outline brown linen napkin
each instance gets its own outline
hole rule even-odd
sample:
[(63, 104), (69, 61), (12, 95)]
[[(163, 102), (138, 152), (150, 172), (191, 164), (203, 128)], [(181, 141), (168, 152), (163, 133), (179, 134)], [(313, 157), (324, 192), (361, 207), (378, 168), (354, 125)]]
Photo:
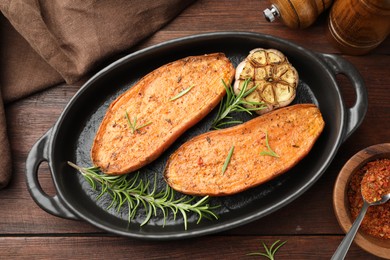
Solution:
[(16, 100), (63, 81), (70, 84), (75, 82), (95, 68), (102, 65), (110, 57), (123, 52), (155, 32), (175, 17), (194, 0), (30, 0), (0, 0), (0, 10), (5, 17), (0, 17), (0, 69), (0, 82), (2, 98), (0, 105), (0, 156), (0, 185), (2, 179), (9, 180), (10, 170), (5, 170), (2, 166), (11, 164), (3, 160), (3, 153), (9, 155), (8, 142), (6, 135), (6, 127), (3, 104)]
[(6, 128), (5, 116), (3, 108), (3, 102), (1, 98), (1, 90), (0, 93), (0, 189), (1, 189), (7, 186), (10, 180), (11, 176), (12, 169), (11, 166), (11, 160), (10, 149), (7, 137)]

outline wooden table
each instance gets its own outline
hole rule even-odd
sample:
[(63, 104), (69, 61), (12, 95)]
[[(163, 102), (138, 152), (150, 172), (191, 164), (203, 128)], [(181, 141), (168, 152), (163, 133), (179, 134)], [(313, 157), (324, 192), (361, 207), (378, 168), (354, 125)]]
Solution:
[[(215, 0), (199, 0), (188, 8), (175, 20), (131, 51), (179, 37), (207, 32), (222, 31), (247, 31), (268, 34), (289, 40), (313, 51), (340, 54), (357, 68), (365, 79), (368, 92), (369, 104), (368, 112), (364, 121), (357, 131), (341, 146), (334, 160), (318, 182), (300, 197), (285, 207), (263, 218), (246, 225), (225, 232), (198, 238), (166, 242), (137, 240), (121, 237), (104, 232), (82, 221), (67, 220), (50, 215), (36, 205), (27, 190), (25, 182), (25, 160), (32, 145), (53, 125), (67, 103), (83, 83), (68, 85), (63, 84), (25, 99), (7, 105), (6, 110), (13, 157), (14, 176), (10, 186), (0, 192), (0, 259), (24, 258), (41, 259), (61, 258), (66, 259), (140, 259), (167, 258), (190, 259), (256, 259), (246, 253), (259, 251), (262, 242), (269, 244), (277, 240), (288, 241), (277, 253), (277, 259), (329, 259), (340, 242), (344, 235), (337, 222), (332, 207), (332, 192), (336, 176), (345, 162), (358, 151), (373, 144), (390, 142), (390, 86), (389, 82), (390, 48), (389, 39), (371, 54), (359, 57), (343, 55), (331, 45), (326, 36), (326, 14), (320, 17), (314, 25), (304, 30), (294, 30), (288, 28), (280, 22), (270, 23), (266, 22), (262, 15), (262, 10), (268, 6), (268, 1), (250, 0), (245, 1)], [(44, 189), (50, 196), (55, 193), (47, 165), (43, 164), (40, 169), (39, 180)], [(354, 103), (355, 97), (348, 80), (339, 75), (338, 80), (346, 102), (350, 106)], [(353, 244), (346, 259), (376, 259)]]

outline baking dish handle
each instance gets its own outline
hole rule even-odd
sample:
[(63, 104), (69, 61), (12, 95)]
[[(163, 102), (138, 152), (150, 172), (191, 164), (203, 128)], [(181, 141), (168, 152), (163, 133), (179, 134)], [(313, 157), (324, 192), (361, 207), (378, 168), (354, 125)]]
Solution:
[(40, 185), (38, 178), (38, 172), (40, 164), (45, 161), (49, 163), (48, 156), (48, 144), (49, 138), (51, 134), (51, 128), (34, 144), (27, 158), (26, 163), (26, 177), (27, 187), (33, 199), (36, 203), (40, 207), (47, 212), (53, 215), (64, 218), (73, 219), (79, 219), (60, 199), (57, 195), (50, 196), (45, 193)]
[(351, 63), (340, 56), (328, 54), (319, 53), (322, 59), (327, 63), (329, 68), (336, 74), (342, 74), (346, 76), (351, 82), (352, 86), (355, 88), (356, 98), (355, 104), (352, 107), (347, 109), (347, 127), (344, 133), (345, 133), (343, 141), (345, 141), (357, 128), (362, 122), (366, 114), (368, 106), (368, 95), (365, 86), (364, 80), (361, 75), (358, 71)]

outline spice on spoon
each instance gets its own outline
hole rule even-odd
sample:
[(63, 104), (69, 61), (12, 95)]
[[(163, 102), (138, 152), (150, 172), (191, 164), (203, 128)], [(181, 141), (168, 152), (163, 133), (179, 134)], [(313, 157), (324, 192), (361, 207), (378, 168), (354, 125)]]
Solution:
[[(348, 193), (348, 198), (350, 205), (350, 211), (353, 219), (355, 219), (361, 210), (363, 203), (363, 195), (367, 202), (374, 202), (379, 200), (384, 195), (390, 192), (390, 159), (380, 159), (369, 162), (357, 171), (353, 175), (349, 184)], [(368, 208), (367, 212), (361, 224), (361, 229), (366, 233), (377, 238), (390, 239), (390, 202), (380, 205)]]
[[(381, 199), (386, 194), (390, 193), (390, 160), (384, 160), (379, 160), (368, 163), (367, 171), (363, 177), (361, 184), (361, 191), (363, 196), (367, 202), (372, 203), (377, 201)], [(387, 161), (387, 167), (385, 166)]]

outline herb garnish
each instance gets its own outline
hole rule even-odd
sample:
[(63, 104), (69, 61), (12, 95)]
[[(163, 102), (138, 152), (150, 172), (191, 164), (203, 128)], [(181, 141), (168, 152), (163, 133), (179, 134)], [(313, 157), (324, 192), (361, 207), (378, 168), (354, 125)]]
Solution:
[(271, 148), (269, 144), (268, 135), (267, 130), (265, 133), (266, 143), (266, 145), (268, 150), (265, 150), (260, 153), (260, 155), (266, 155), (276, 157), (278, 157), (276, 158), (281, 157), (279, 155), (274, 152)]
[[(250, 102), (243, 99), (256, 90), (257, 85), (247, 90), (248, 85), (251, 79), (250, 78), (245, 80), (241, 90), (238, 95), (235, 95), (233, 88), (229, 83), (229, 86), (222, 80), (224, 86), (226, 90), (226, 94), (225, 98), (221, 101), (216, 119), (213, 122), (211, 128), (214, 129), (219, 129), (225, 125), (234, 124), (239, 124), (243, 121), (236, 120), (232, 120), (233, 119), (229, 114), (233, 112), (246, 112), (252, 115), (252, 111), (260, 110), (266, 107), (263, 102)], [(244, 105), (251, 105), (251, 108), (245, 108)], [(222, 122), (225, 120), (229, 120), (231, 121)]]
[(247, 255), (254, 256), (262, 256), (267, 258), (271, 260), (274, 260), (275, 258), (275, 254), (278, 250), (278, 249), (284, 245), (287, 241), (281, 242), (280, 244), (280, 240), (277, 240), (268, 248), (264, 242), (262, 243), (265, 250), (265, 253), (261, 252), (255, 252), (247, 254)]
[(137, 116), (134, 117), (134, 121), (133, 122), (131, 121), (127, 111), (125, 111), (125, 115), (128, 123), (130, 127), (132, 130), (132, 134), (133, 134), (138, 130), (141, 128), (146, 126), (152, 124), (152, 122), (148, 122), (144, 124), (137, 126)]
[(82, 168), (71, 162), (68, 162), (69, 165), (79, 171), (89, 183), (93, 189), (96, 189), (96, 185), (100, 185), (101, 191), (97, 198), (98, 199), (107, 194), (111, 197), (112, 201), (108, 208), (115, 208), (119, 211), (126, 202), (128, 209), (128, 221), (130, 222), (135, 216), (138, 210), (143, 207), (145, 214), (145, 218), (141, 225), (147, 224), (153, 215), (157, 216), (157, 208), (163, 212), (164, 226), (170, 210), (173, 214), (175, 219), (178, 212), (180, 212), (183, 218), (185, 231), (187, 228), (187, 213), (190, 212), (196, 213), (199, 217), (197, 223), (199, 223), (203, 217), (210, 219), (218, 219), (218, 216), (212, 211), (219, 206), (210, 206), (208, 203), (209, 197), (205, 196), (196, 201), (197, 196), (184, 196), (177, 198), (173, 189), (166, 185), (165, 190), (159, 191), (156, 190), (156, 175), (152, 186), (149, 181), (144, 181), (139, 178), (139, 172), (135, 173), (130, 179), (127, 175), (108, 175), (100, 173), (99, 167)]
[(194, 86), (194, 85), (191, 86), (185, 89), (175, 96), (170, 99), (169, 100), (169, 101), (173, 101), (181, 97), (190, 91)]
[(224, 174), (227, 168), (229, 163), (230, 163), (231, 158), (234, 151), (234, 147), (233, 145), (230, 149), (226, 159), (222, 168), (222, 174)]

